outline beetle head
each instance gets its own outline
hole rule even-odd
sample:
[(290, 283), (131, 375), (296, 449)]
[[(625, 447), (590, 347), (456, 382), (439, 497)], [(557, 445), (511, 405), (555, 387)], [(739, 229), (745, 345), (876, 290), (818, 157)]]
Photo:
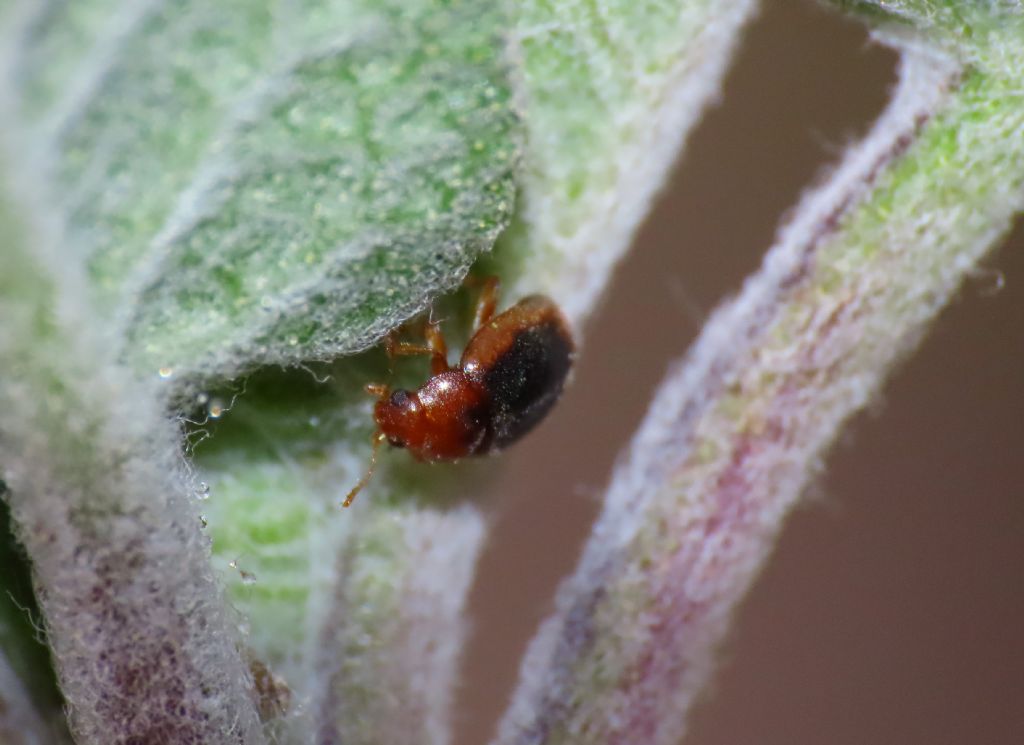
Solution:
[(416, 394), (399, 388), (389, 396), (378, 401), (374, 410), (374, 417), (381, 431), (393, 447), (403, 448), (416, 445), (422, 438), (422, 428), (423, 410)]

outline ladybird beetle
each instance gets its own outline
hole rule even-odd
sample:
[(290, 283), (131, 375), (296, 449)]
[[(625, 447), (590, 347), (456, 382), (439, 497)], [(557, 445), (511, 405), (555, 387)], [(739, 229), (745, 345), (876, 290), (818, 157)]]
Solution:
[(495, 314), (499, 288), (497, 277), (486, 278), (476, 308), (474, 331), (457, 365), (448, 365), (446, 342), (437, 324), (429, 321), (425, 329), (426, 345), (399, 342), (388, 336), (386, 347), (389, 356), (430, 355), (432, 376), (416, 391), (392, 390), (385, 384), (368, 384), (365, 389), (377, 398), (373, 414), (377, 425), (369, 469), (342, 503), (347, 507), (372, 476), (380, 443), (387, 441), (394, 447), (406, 449), (420, 461), (454, 461), (461, 458), (497, 452), (523, 437), (547, 415), (560, 395), (573, 364), (576, 349), (568, 323), (553, 301), (542, 295), (530, 295), (500, 314)]

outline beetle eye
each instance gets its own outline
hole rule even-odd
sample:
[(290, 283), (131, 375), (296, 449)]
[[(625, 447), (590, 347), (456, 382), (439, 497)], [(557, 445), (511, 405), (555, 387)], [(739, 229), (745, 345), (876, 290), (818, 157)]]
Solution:
[(405, 441), (400, 438), (396, 436), (388, 436), (388, 440), (389, 444), (396, 448), (404, 448), (406, 445)]
[(400, 389), (393, 392), (389, 401), (391, 405), (398, 407), (402, 407), (406, 406), (410, 398), (408, 392), (402, 389)]

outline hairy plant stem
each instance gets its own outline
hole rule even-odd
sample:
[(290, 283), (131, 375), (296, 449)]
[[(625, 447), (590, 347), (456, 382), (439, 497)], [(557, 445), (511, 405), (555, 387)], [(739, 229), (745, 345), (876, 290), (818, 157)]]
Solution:
[(91, 328), (73, 268), (49, 264), (52, 235), (20, 222), (12, 202), (0, 197), (0, 255), (5, 269), (0, 276), (0, 364), (5, 372), (0, 384), (0, 463), (17, 532), (31, 559), (35, 586), (74, 734), (81, 745), (116, 745), (146, 742), (259, 743), (263, 741), (245, 667), (209, 561), (209, 551), (180, 466), (176, 428), (166, 418), (153, 393), (106, 357), (101, 335)]
[(478, 507), (466, 505), (450, 510), (411, 507), (379, 509), (372, 506), (359, 514), (360, 526), (339, 557), (338, 574), (345, 578), (332, 600), (320, 640), (323, 647), (338, 650), (318, 665), (323, 684), (319, 701), (317, 742), (351, 745), (442, 745), (451, 741), (450, 706), (465, 629), (462, 613), (484, 534), (484, 523)]
[(667, 376), (626, 459), (614, 475), (603, 510), (576, 572), (559, 591), (556, 614), (543, 625), (524, 659), (519, 687), (494, 744), (513, 745), (597, 742), (607, 745), (675, 745), (683, 734), (685, 714), (706, 680), (733, 611), (771, 551), (780, 524), (814, 474), (843, 422), (867, 403), (900, 358), (909, 351), (976, 262), (998, 242), (1024, 201), (1024, 112), (1020, 99), (1020, 79), (1001, 74), (1008, 69), (971, 67), (917, 39), (893, 36), (888, 40), (903, 50), (900, 82), (892, 103), (868, 136), (819, 189), (806, 196), (756, 275), (749, 279), (739, 297), (716, 312), (687, 358)]

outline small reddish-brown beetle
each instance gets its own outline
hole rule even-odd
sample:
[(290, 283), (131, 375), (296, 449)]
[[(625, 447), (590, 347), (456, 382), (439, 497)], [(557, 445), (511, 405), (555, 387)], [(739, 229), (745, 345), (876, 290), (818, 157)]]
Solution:
[(385, 440), (395, 447), (405, 448), (420, 461), (451, 461), (466, 457), (496, 452), (518, 440), (542, 420), (559, 397), (574, 361), (575, 347), (568, 323), (553, 301), (541, 295), (528, 296), (504, 312), (495, 315), (499, 284), (494, 277), (485, 279), (476, 310), (475, 331), (456, 366), (448, 366), (447, 345), (436, 323), (426, 324), (426, 346), (387, 339), (388, 355), (430, 355), (432, 376), (417, 391), (392, 390), (385, 384), (367, 384), (367, 391), (378, 398), (373, 414), (378, 427), (369, 469), (342, 503), (347, 507), (372, 476), (379, 445)]

